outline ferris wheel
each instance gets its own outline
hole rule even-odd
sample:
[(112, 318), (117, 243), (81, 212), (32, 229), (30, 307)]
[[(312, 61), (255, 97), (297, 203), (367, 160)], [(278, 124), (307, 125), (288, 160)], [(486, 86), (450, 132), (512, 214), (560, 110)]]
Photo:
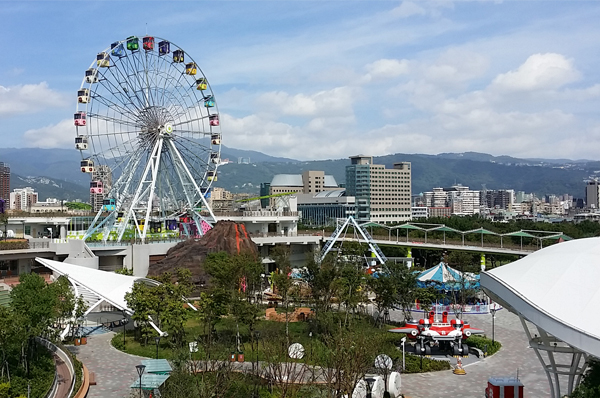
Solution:
[(83, 238), (122, 241), (135, 237), (144, 240), (156, 236), (186, 234), (192, 236), (203, 235), (211, 226), (206, 218), (214, 216), (206, 199), (212, 183), (217, 180), (217, 169), (220, 163), (221, 134), (218, 109), (213, 92), (205, 75), (188, 53), (169, 41), (151, 36), (140, 38), (132, 36), (124, 40), (113, 42), (110, 47), (100, 52), (87, 70), (78, 93), (74, 123), (76, 130), (75, 146), (82, 156), (80, 171), (91, 174), (90, 192), (92, 202), (98, 212)]

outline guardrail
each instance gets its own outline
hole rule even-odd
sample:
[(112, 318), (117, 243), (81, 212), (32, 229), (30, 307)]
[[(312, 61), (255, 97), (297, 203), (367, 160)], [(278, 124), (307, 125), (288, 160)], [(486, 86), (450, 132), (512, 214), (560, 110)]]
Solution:
[[(503, 309), (500, 305), (496, 303), (489, 304), (464, 305), (462, 311), (463, 314), (490, 314), (490, 308), (497, 310)], [(461, 308), (460, 305), (448, 305), (439, 304), (435, 305), (431, 305), (428, 307), (428, 311), (433, 311), (441, 315), (441, 313), (445, 311), (450, 314)], [(413, 312), (424, 312), (423, 306), (420, 304), (414, 303), (410, 311)]]
[[(36, 337), (35, 339), (41, 344), (49, 350), (57, 355), (66, 364), (68, 369), (71, 376), (71, 383), (67, 397), (71, 397), (75, 383), (75, 371), (74, 366), (70, 357), (60, 348), (53, 343), (44, 338)], [(55, 377), (52, 388), (46, 397), (55, 397), (58, 386), (58, 381), (57, 376), (55, 371)]]

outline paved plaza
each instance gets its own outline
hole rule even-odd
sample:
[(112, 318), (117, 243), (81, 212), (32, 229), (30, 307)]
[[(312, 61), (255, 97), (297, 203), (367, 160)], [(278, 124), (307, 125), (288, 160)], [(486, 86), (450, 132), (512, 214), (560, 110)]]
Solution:
[[(501, 351), (483, 360), (471, 355), (465, 365), (466, 375), (456, 375), (449, 371), (444, 371), (420, 374), (406, 374), (402, 376), (402, 392), (408, 397), (431, 397), (460, 398), (484, 397), (484, 392), (487, 385), (487, 381), (490, 376), (518, 376), (524, 386), (524, 393), (526, 397), (550, 397), (550, 390), (546, 376), (538, 359), (533, 349), (529, 348), (526, 336), (519, 318), (506, 310), (501, 310), (496, 313), (495, 328), (495, 337), (502, 345)], [(484, 329), (488, 337), (492, 338), (492, 316), (488, 315), (465, 315), (464, 317), (473, 327)], [(400, 312), (391, 314), (392, 318), (401, 318)], [(457, 362), (452, 358), (452, 365)]]
[[(493, 356), (481, 360), (472, 355), (464, 364), (467, 375), (455, 375), (450, 371), (446, 371), (418, 374), (407, 374), (402, 376), (402, 392), (408, 397), (416, 398), (421, 397), (469, 398), (476, 397), (483, 397), (488, 378), (493, 376), (519, 376), (525, 387), (525, 397), (550, 397), (550, 391), (546, 376), (533, 350), (529, 348), (523, 328), (517, 316), (505, 310), (501, 310), (496, 313), (495, 328), (495, 338), (502, 343), (502, 349)], [(87, 345), (70, 348), (96, 377), (97, 386), (90, 386), (88, 397), (94, 398), (105, 397), (113, 398), (130, 396), (129, 386), (137, 377), (135, 366), (144, 358), (129, 355), (117, 350), (109, 344), (114, 333), (89, 336)], [(484, 329), (488, 337), (492, 336), (492, 319), (490, 315), (465, 315), (465, 319), (474, 327)], [(400, 312), (392, 312), (390, 318), (401, 318)], [(454, 358), (450, 358), (453, 365), (457, 362)]]
[(69, 350), (77, 355), (78, 359), (85, 364), (89, 371), (95, 373), (96, 385), (89, 386), (88, 398), (130, 398), (130, 386), (138, 377), (135, 366), (139, 364), (144, 358), (127, 354), (120, 351), (111, 346), (110, 342), (115, 333), (109, 333), (88, 336), (88, 344), (80, 346), (69, 346)]

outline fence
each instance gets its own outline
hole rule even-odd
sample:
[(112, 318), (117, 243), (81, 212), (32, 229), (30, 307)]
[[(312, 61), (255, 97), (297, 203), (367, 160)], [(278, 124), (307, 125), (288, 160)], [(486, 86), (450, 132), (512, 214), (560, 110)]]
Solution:
[[(44, 338), (36, 337), (36, 341), (37, 341), (49, 350), (54, 353), (65, 362), (71, 376), (71, 384), (67, 398), (71, 397), (73, 390), (75, 382), (75, 369), (71, 359), (67, 353), (57, 346), (51, 342)], [(55, 397), (58, 386), (58, 378), (55, 372), (55, 378), (51, 388), (46, 397)]]
[[(466, 305), (462, 306), (462, 314), (489, 314), (491, 309), (499, 310), (503, 308), (495, 302), (490, 304), (482, 304)], [(461, 305), (453, 305), (435, 304), (429, 306), (428, 311), (433, 311), (437, 314), (440, 314), (445, 311), (450, 314), (461, 309)], [(421, 304), (415, 302), (411, 308), (411, 312), (425, 312)]]

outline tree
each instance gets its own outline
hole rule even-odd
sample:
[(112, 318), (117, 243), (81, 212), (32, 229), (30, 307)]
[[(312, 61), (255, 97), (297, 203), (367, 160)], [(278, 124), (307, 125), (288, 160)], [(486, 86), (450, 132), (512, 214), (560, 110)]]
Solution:
[(459, 319), (462, 319), (462, 314), (468, 298), (473, 298), (476, 294), (476, 290), (472, 288), (471, 281), (466, 273), (471, 272), (477, 272), (477, 268), (474, 254), (458, 251), (453, 251), (448, 256), (448, 264), (460, 272), (460, 276), (458, 280), (455, 281), (455, 285), (451, 291), (452, 301), (455, 313)]

